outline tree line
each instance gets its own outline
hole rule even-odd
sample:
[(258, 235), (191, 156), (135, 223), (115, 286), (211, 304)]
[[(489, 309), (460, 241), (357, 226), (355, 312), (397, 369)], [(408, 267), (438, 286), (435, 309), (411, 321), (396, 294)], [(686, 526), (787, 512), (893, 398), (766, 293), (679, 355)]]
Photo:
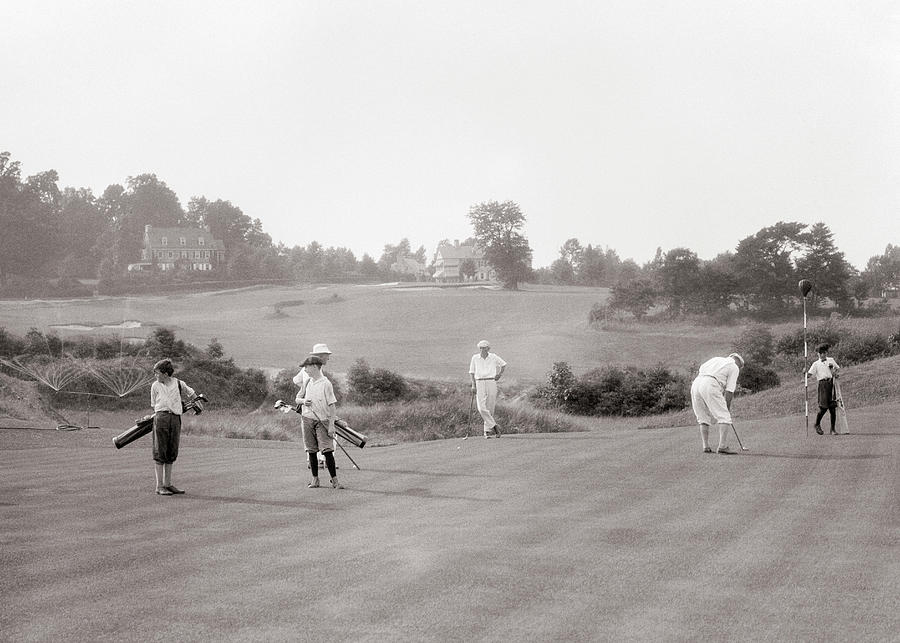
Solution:
[(630, 260), (621, 261), (615, 251), (582, 245), (577, 239), (568, 239), (560, 249), (560, 257), (547, 269), (536, 271), (543, 282), (611, 287), (612, 291), (609, 308), (631, 312), (637, 318), (644, 317), (653, 306), (663, 306), (670, 316), (695, 313), (709, 315), (731, 310), (739, 313), (778, 314), (795, 306), (798, 299), (797, 284), (800, 279), (808, 279), (816, 284), (809, 302), (814, 308), (826, 302), (842, 310), (858, 309), (868, 297), (881, 297), (884, 288), (900, 283), (900, 248), (888, 245), (884, 254), (872, 257), (862, 273), (850, 265), (835, 244), (833, 234), (825, 223), (777, 222), (739, 241), (735, 250), (723, 252), (711, 260), (702, 260), (689, 248), (680, 247), (665, 251), (658, 247), (653, 259), (641, 266)]
[[(22, 178), (19, 163), (2, 151), (0, 163), (0, 292), (11, 292), (10, 282), (35, 280), (74, 277), (100, 280), (101, 286), (136, 280), (236, 280), (273, 279), (339, 282), (410, 279), (414, 277), (393, 272), (391, 266), (405, 256), (427, 264), (424, 245), (413, 251), (408, 238), (385, 246), (378, 260), (365, 253), (360, 259), (348, 248), (323, 246), (315, 241), (293, 248), (273, 241), (258, 218), (252, 218), (229, 201), (194, 195), (184, 209), (175, 193), (153, 173), (129, 177), (124, 185), (110, 184), (99, 197), (86, 188), (59, 188), (57, 171), (50, 170)], [(532, 269), (532, 251), (524, 234), (525, 217), (517, 203), (489, 201), (472, 206), (468, 214), (476, 242), (501, 282), (510, 289), (525, 281), (613, 287), (612, 305), (641, 317), (654, 305), (663, 304), (670, 314), (708, 313), (728, 308), (774, 312), (791, 303), (799, 277), (815, 282), (814, 305), (826, 299), (844, 309), (869, 296), (879, 296), (885, 287), (900, 282), (900, 247), (888, 245), (883, 255), (872, 256), (862, 273), (853, 268), (836, 246), (830, 229), (822, 223), (779, 222), (739, 241), (736, 248), (706, 262), (688, 248), (658, 249), (654, 258), (641, 266), (631, 259), (622, 260), (613, 249), (569, 239), (560, 247), (560, 257), (547, 268)], [(140, 261), (145, 224), (157, 227), (204, 227), (226, 246), (226, 261), (208, 273), (137, 275), (127, 273), (128, 264)], [(472, 261), (461, 265), (461, 274), (471, 276), (476, 271)]]
[[(36, 280), (67, 278), (99, 279), (101, 284), (132, 280), (199, 280), (292, 279), (306, 281), (342, 281), (404, 278), (390, 270), (399, 257), (411, 257), (424, 264), (428, 261), (424, 245), (413, 251), (408, 238), (396, 244), (386, 244), (378, 261), (366, 254), (359, 258), (347, 247), (326, 247), (313, 240), (305, 246), (286, 247), (283, 243), (274, 243), (258, 218), (252, 218), (229, 201), (194, 195), (184, 209), (174, 191), (152, 172), (128, 178), (124, 185), (111, 184), (98, 197), (89, 188), (59, 188), (58, 172), (50, 170), (22, 178), (19, 161), (13, 161), (8, 151), (0, 153), (0, 226), (4, 231), (0, 241), (0, 288), (10, 286), (11, 280), (33, 285)], [(216, 265), (210, 273), (155, 275), (128, 274), (128, 264), (140, 262), (145, 224), (157, 227), (203, 227), (227, 247), (224, 265)]]

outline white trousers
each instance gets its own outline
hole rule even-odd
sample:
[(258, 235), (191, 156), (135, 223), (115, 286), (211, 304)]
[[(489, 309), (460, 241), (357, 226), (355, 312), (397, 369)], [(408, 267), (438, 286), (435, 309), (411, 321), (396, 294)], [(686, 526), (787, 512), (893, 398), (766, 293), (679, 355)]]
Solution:
[(478, 410), (483, 419), (483, 426), (485, 435), (497, 424), (494, 418), (494, 414), (497, 398), (497, 382), (494, 380), (476, 380), (476, 402)]

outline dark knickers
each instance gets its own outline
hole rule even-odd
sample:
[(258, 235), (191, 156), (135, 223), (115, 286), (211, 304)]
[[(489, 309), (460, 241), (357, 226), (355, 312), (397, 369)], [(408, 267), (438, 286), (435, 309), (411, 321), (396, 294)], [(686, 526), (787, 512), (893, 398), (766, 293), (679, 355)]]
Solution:
[(153, 426), (153, 460), (159, 464), (172, 464), (177, 458), (179, 449), (181, 422), (181, 416), (170, 412), (158, 412), (154, 415)]

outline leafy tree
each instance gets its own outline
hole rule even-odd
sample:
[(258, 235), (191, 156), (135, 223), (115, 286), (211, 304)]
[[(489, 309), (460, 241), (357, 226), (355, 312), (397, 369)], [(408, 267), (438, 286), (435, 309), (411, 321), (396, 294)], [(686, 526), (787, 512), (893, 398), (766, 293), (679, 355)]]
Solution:
[(11, 155), (4, 151), (0, 156), (0, 242), (0, 283), (5, 283), (9, 275), (13, 273), (32, 277), (40, 275), (54, 255), (58, 228), (59, 191), (56, 185), (57, 173), (52, 170), (40, 173), (21, 182), (19, 162), (11, 160)]
[(815, 285), (813, 301), (815, 303), (819, 297), (828, 297), (840, 307), (846, 307), (850, 300), (849, 283), (854, 271), (845, 259), (843, 252), (838, 251), (834, 243), (832, 231), (823, 223), (815, 223), (803, 237), (804, 254), (796, 262), (798, 276), (812, 281)]
[(218, 360), (224, 358), (224, 348), (220, 341), (215, 337), (211, 338), (207, 347), (206, 352), (209, 358), (214, 360)]
[(661, 288), (661, 296), (668, 301), (668, 312), (674, 316), (679, 315), (683, 310), (685, 301), (689, 300), (700, 287), (700, 261), (695, 253), (686, 248), (676, 248), (666, 253), (661, 265), (658, 269), (658, 277)]
[[(598, 248), (589, 244), (580, 252), (578, 266), (576, 273), (576, 282), (583, 285), (590, 286), (598, 286), (603, 284), (611, 274), (608, 268), (608, 259), (606, 254)], [(615, 251), (609, 251), (614, 255)]]
[(66, 232), (60, 236), (60, 255), (59, 276), (72, 275), (87, 277), (96, 277), (102, 253), (93, 252), (94, 246), (107, 229), (109, 224), (90, 189), (65, 188), (61, 196), (61, 205), (59, 219), (59, 228)]
[(511, 201), (501, 203), (490, 201), (470, 207), (469, 218), (473, 226), (477, 245), (483, 249), (485, 259), (493, 268), (505, 288), (515, 290), (520, 282), (525, 281), (530, 274), (532, 253), (527, 240), (521, 232), (525, 222), (525, 218), (517, 204)]
[(865, 268), (860, 277), (868, 286), (869, 293), (873, 296), (880, 296), (886, 286), (900, 283), (900, 247), (888, 243), (883, 254), (874, 256), (869, 259)]
[(550, 269), (552, 279), (554, 283), (571, 284), (575, 283), (575, 272), (571, 264), (565, 259), (561, 257), (557, 259), (551, 264)]
[(391, 266), (397, 262), (399, 258), (408, 257), (411, 253), (411, 247), (408, 238), (403, 238), (397, 245), (385, 244), (382, 254), (378, 261), (378, 265), (382, 272), (386, 274), (391, 270)]
[(229, 201), (218, 200), (211, 202), (204, 197), (194, 197), (189, 202), (186, 218), (193, 225), (207, 228), (215, 239), (223, 241), (227, 249), (240, 242), (248, 242), (248, 235), (253, 227), (253, 223), (248, 215), (244, 214), (240, 208), (234, 205)]
[(654, 304), (656, 296), (656, 291), (651, 280), (646, 277), (637, 277), (627, 281), (620, 281), (612, 290), (612, 296), (609, 302), (609, 308), (616, 310), (624, 310), (630, 312), (639, 320), (643, 318)]
[(698, 286), (687, 302), (691, 311), (707, 314), (711, 314), (728, 310), (734, 299), (738, 281), (734, 273), (733, 262), (733, 254), (724, 252), (712, 260), (701, 263), (698, 276)]
[(475, 275), (477, 271), (477, 266), (474, 260), (470, 258), (465, 258), (460, 264), (459, 271), (461, 275), (467, 279), (472, 279)]
[(779, 310), (784, 307), (786, 298), (793, 297), (796, 291), (797, 277), (791, 255), (802, 247), (804, 224), (796, 222), (779, 222), (774, 225), (765, 228), (739, 242), (734, 257), (735, 274), (739, 276), (738, 291), (744, 298), (744, 306), (754, 306), (764, 310)]

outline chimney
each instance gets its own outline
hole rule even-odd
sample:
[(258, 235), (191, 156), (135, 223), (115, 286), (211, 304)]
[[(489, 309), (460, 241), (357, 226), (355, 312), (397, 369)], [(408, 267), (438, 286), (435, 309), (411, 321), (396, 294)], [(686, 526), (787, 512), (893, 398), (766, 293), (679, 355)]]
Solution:
[(454, 247), (458, 248), (459, 246), (459, 241), (460, 240), (456, 239), (454, 241)]

